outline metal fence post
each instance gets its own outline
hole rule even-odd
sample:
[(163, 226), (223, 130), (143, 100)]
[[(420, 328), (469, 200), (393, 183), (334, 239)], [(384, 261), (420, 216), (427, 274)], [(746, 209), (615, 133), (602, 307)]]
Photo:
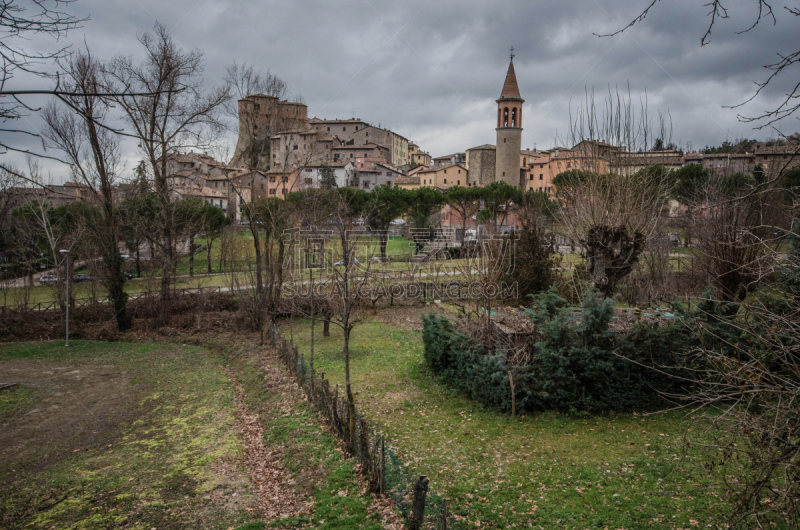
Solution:
[(447, 499), (442, 499), (441, 518), (441, 530), (448, 530), (448, 516), (447, 503)]

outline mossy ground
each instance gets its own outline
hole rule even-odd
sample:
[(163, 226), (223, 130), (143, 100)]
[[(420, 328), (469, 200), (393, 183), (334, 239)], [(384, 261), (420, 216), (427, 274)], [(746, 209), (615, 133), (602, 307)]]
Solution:
[(234, 426), (232, 385), (219, 365), (219, 359), (204, 348), (158, 343), (130, 344), (74, 341), (67, 350), (62, 342), (13, 344), (0, 348), (0, 372), (27, 380), (26, 385), (0, 395), (0, 424), (4, 425), (0, 464), (0, 528), (52, 528), (232, 528), (252, 520), (252, 498), (249, 479), (241, 464), (242, 449)]

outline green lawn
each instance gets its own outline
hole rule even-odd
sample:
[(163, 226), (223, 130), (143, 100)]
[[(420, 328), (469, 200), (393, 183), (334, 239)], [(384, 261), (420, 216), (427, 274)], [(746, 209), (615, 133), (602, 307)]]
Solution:
[(222, 366), (227, 365), (244, 388), (249, 411), (258, 414), (264, 428), (264, 444), (281, 457), (274, 466), (291, 471), (297, 499), (309, 507), (307, 515), (277, 518), (265, 526), (281, 528), (381, 529), (381, 516), (370, 509), (372, 503), (354, 461), (345, 459), (335, 438), (319, 424), (317, 416), (292, 383), (253, 344), (220, 339), (220, 346), (209, 342), (209, 349), (178, 344), (73, 341), (67, 350), (62, 342), (13, 344), (0, 348), (0, 383), (13, 376), (29, 382), (0, 394), (0, 528), (12, 530), (62, 528), (201, 529), (263, 528), (250, 478), (243, 461), (243, 447), (236, 423), (234, 387)]
[[(352, 373), (357, 405), (377, 428), (385, 433), (393, 448), (412, 468), (431, 477), (431, 489), (449, 499), (456, 518), (471, 527), (526, 527), (533, 524), (544, 528), (689, 528), (697, 524), (723, 529), (718, 497), (707, 488), (692, 456), (681, 461), (681, 438), (688, 427), (687, 420), (676, 414), (647, 415), (625, 414), (580, 418), (550, 412), (515, 419), (485, 408), (439, 383), (423, 365), (421, 331), (386, 324), (366, 323), (355, 328), (352, 337)], [(324, 338), (317, 326), (315, 366), (335, 383), (343, 383), (342, 335), (333, 325), (330, 338)], [(305, 320), (294, 326), (295, 342), (306, 356), (309, 350), (310, 322)]]
[(131, 344), (73, 341), (67, 350), (61, 342), (11, 344), (0, 349), (0, 376), (4, 378), (17, 376), (31, 383), (0, 393), (0, 516), (0, 527), (8, 529), (37, 528), (232, 528), (251, 521), (252, 499), (249, 478), (241, 464), (242, 448), (234, 423), (234, 390), (214, 355), (204, 348), (155, 343)]

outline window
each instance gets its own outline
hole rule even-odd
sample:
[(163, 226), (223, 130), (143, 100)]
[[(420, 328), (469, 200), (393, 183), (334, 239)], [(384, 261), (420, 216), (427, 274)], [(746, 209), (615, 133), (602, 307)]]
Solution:
[(343, 127), (343, 131), (346, 132), (346, 127)]
[(306, 168), (305, 171), (307, 173), (311, 173), (312, 171), (312, 169), (310, 168)]
[(283, 183), (287, 183), (288, 182), (288, 178), (289, 177), (285, 176), (281, 178)]
[(458, 170), (458, 174), (460, 174), (460, 170)]
[(458, 180), (457, 183), (457, 185), (460, 185), (460, 180)]
[(529, 175), (529, 180), (533, 180), (533, 175)]
[(328, 126), (327, 129), (328, 133), (330, 130), (330, 126)]
[(371, 184), (367, 181), (366, 180), (363, 184), (363, 186), (366, 190), (367, 189), (369, 188), (369, 184)]
[(539, 189), (540, 192), (544, 189), (540, 186)]
[(270, 177), (270, 183), (275, 183), (276, 180), (275, 177)]
[(293, 148), (293, 150), (298, 150), (298, 146), (296, 143)]
[(269, 190), (270, 195), (276, 195), (276, 190), (277, 189), (273, 188)]
[(310, 185), (313, 183), (313, 179), (311, 178), (306, 178), (305, 180), (305, 184)]
[(506, 138), (504, 138), (503, 141), (503, 143), (506, 143)]
[(444, 184), (447, 184), (447, 179), (444, 179)]
[(571, 168), (571, 163), (568, 162), (566, 165), (567, 169)]
[(547, 194), (548, 193), (552, 192), (551, 191), (551, 187), (547, 186), (549, 187), (546, 187)]
[(540, 181), (543, 180), (543, 174), (541, 174), (540, 173), (539, 178)]
[(502, 172), (502, 176), (504, 177), (505, 176), (505, 172)]

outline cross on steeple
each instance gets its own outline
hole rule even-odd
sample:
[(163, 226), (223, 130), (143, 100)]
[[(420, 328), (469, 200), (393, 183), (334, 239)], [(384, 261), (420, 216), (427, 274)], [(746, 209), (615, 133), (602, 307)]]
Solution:
[(515, 56), (514, 52), (514, 48), (513, 45), (510, 49), (510, 57), (512, 61)]

